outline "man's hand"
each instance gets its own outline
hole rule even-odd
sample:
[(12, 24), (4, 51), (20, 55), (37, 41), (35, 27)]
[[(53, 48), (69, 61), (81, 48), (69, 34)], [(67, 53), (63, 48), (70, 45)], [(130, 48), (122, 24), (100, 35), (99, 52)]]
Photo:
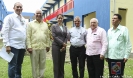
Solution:
[(106, 62), (108, 62), (108, 58), (105, 58)]
[(66, 51), (64, 50), (67, 48), (63, 47), (60, 49), (60, 52)]
[(6, 46), (6, 52), (9, 54), (11, 51), (11, 47), (10, 46)]
[(32, 53), (32, 48), (28, 48), (27, 50), (31, 55)]
[(104, 58), (104, 56), (102, 55), (100, 55), (100, 59), (103, 60)]
[(66, 47), (67, 46), (66, 43), (63, 43), (63, 47)]
[(49, 52), (50, 48), (48, 47), (46, 47), (46, 51)]
[(64, 47), (62, 47), (62, 51), (65, 51), (66, 48)]
[(124, 63), (126, 63), (128, 59), (124, 58)]

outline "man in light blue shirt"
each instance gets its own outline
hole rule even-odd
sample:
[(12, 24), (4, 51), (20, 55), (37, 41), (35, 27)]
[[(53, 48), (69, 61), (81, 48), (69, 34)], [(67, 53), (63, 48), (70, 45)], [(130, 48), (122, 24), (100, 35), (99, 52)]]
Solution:
[(108, 51), (105, 57), (108, 62), (109, 70), (109, 74), (110, 78), (118, 77), (120, 78), (124, 78), (122, 77), (124, 74), (124, 70), (125, 64), (127, 61), (132, 49), (131, 43), (129, 37), (129, 35), (127, 27), (120, 25), (120, 23), (122, 19), (121, 15), (117, 14), (114, 14), (113, 18), (112, 19), (112, 23), (113, 27), (108, 30), (108, 40), (109, 44), (108, 47)]
[[(73, 78), (84, 78), (84, 72), (85, 62), (86, 54), (85, 53), (86, 49), (84, 45), (86, 44), (86, 40), (85, 42), (86, 38), (86, 32), (85, 28), (81, 27), (80, 24), (81, 21), (79, 17), (77, 17), (79, 16), (75, 17), (74, 21), (75, 27), (71, 28), (69, 32), (69, 36), (71, 45), (69, 51), (70, 49), (70, 57), (72, 68), (72, 70)], [(80, 74), (79, 72), (80, 76), (79, 74), (80, 77), (78, 77), (77, 64), (77, 60), (79, 63), (79, 70)]]

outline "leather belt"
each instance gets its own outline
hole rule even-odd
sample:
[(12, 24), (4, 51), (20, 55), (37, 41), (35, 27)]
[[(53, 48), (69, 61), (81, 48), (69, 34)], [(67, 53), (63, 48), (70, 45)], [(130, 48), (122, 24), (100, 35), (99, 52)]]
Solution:
[(75, 48), (79, 48), (84, 47), (84, 45), (82, 46), (76, 46), (70, 45)]

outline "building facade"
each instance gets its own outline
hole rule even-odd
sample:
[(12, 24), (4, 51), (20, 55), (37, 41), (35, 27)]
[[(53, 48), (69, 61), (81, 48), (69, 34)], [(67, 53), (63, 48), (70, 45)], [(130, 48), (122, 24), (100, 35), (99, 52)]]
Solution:
[(90, 23), (90, 19), (95, 17), (96, 18), (99, 20), (99, 26), (103, 27), (106, 30), (108, 30), (110, 26), (109, 27), (110, 23), (110, 19), (109, 21), (110, 15), (110, 1), (108, 0), (83, 0), (85, 1), (79, 0), (47, 0), (41, 8), (44, 12), (44, 18), (45, 16), (44, 22), (46, 19), (51, 21), (54, 22), (55, 20), (55, 18), (57, 14), (61, 13), (65, 16), (65, 20), (64, 20), (67, 27), (70, 28), (73, 26), (73, 19), (75, 16), (79, 16), (82, 20), (82, 21), (81, 25), (86, 28), (89, 28)]
[(88, 28), (90, 27), (90, 19), (93, 18), (97, 18), (99, 22), (99, 26), (103, 28), (104, 28), (107, 32), (109, 28), (112, 27), (111, 20), (114, 13), (118, 13), (121, 14), (123, 19), (122, 18), (121, 25), (122, 25), (126, 26), (129, 30), (129, 32), (132, 44), (133, 46), (133, 36), (130, 35), (133, 33), (132, 28), (133, 30), (132, 23), (132, 17), (133, 17), (131, 13), (133, 13), (133, 4), (132, 6), (133, 1), (132, 0), (128, 1), (124, 0), (46, 0), (41, 8), (43, 10), (44, 14), (44, 21), (48, 20), (52, 23), (56, 23), (56, 19), (55, 19), (58, 14), (62, 13), (65, 17), (64, 23), (67, 27), (69, 29), (75, 25), (73, 23), (73, 19), (75, 16), (79, 16), (82, 20), (81, 26), (82, 26), (87, 29)]
[(3, 20), (6, 15), (8, 15), (8, 12), (4, 3), (3, 0), (0, 0), (0, 30), (1, 30), (3, 22)]

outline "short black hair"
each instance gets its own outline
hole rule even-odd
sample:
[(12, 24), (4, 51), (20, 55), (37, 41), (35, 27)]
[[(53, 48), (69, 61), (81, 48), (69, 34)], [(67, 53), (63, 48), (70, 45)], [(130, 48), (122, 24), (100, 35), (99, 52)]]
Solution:
[(122, 18), (120, 14), (114, 14), (115, 17), (116, 15), (121, 22)]

